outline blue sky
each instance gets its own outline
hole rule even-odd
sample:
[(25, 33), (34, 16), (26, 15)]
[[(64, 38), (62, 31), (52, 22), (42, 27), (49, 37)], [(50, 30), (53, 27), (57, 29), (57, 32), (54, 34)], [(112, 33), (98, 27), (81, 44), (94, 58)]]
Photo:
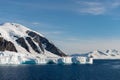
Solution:
[(98, 49), (100, 50), (109, 49), (118, 49), (120, 50), (120, 6), (120, 0), (0, 0), (0, 21), (1, 23), (8, 22), (12, 22), (19, 23), (30, 28), (43, 34), (52, 41), (61, 49), (65, 52), (69, 54), (74, 53), (82, 53)]

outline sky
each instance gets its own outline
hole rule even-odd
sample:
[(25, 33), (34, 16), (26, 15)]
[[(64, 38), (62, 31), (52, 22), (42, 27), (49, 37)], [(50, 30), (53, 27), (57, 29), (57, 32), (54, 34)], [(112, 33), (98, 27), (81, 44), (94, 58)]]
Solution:
[(44, 35), (63, 51), (68, 54), (79, 53), (83, 53), (95, 50), (115, 49), (120, 50), (120, 0), (0, 0), (0, 23), (8, 22), (12, 22), (21, 24), (41, 33)]

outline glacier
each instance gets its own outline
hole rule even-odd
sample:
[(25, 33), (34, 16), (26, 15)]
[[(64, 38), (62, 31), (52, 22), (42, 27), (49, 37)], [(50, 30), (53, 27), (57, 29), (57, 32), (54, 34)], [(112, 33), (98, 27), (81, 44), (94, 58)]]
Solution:
[[(22, 54), (21, 52), (21, 54), (13, 52), (6, 51), (4, 52), (0, 52), (0, 64), (48, 64), (52, 62), (52, 63), (57, 64), (92, 64), (93, 63), (93, 59), (92, 58), (82, 57), (69, 57), (71, 56), (63, 57), (48, 57), (41, 55), (26, 54)], [(77, 60), (74, 60), (75, 59)]]

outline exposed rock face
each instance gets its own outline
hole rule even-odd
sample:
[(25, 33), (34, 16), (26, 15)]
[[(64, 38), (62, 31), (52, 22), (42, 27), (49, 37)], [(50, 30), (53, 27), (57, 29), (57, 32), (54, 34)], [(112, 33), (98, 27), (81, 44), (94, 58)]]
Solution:
[(4, 50), (8, 51), (12, 51), (17, 52), (17, 51), (13, 43), (10, 41), (5, 40), (3, 37), (0, 37), (0, 51), (6, 51)]
[(39, 49), (38, 48), (35, 43), (34, 43), (30, 37), (26, 37), (26, 39), (35, 52), (40, 53)]
[(29, 52), (30, 52), (29, 49), (29, 48), (25, 41), (23, 37), (19, 38), (15, 41), (24, 48)]
[(39, 46), (42, 52), (44, 53), (44, 49), (41, 42), (39, 41), (39, 37), (34, 38), (32, 39), (37, 43), (38, 43)]
[(64, 53), (53, 44), (48, 41), (45, 37), (43, 37), (36, 33), (31, 31), (27, 31), (26, 33), (31, 37), (33, 38), (33, 40), (37, 42), (38, 44), (39, 42), (39, 45), (43, 52), (43, 50), (44, 50), (41, 44), (43, 44), (44, 45), (46, 50), (57, 55), (62, 56), (66, 56)]

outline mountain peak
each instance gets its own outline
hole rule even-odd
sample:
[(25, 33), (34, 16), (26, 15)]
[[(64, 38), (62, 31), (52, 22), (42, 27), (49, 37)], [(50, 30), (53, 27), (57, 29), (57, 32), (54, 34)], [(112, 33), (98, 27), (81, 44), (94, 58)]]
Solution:
[(9, 26), (15, 26), (16, 25), (21, 26), (21, 24), (8, 22), (6, 22), (0, 25)]
[[(16, 23), (13, 23), (7, 22), (5, 23), (4, 23), (1, 25), (2, 27), (12, 29), (10, 30), (16, 29), (20, 31), (22, 31), (31, 30), (26, 27), (20, 24)], [(13, 27), (14, 27), (14, 28), (13, 29)]]
[(115, 49), (110, 49), (106, 50), (106, 53), (118, 53), (119, 51)]
[[(15, 23), (11, 23), (7, 22), (8, 23), (5, 23), (1, 25), (0, 26), (0, 52), (1, 50), (3, 51), (7, 50), (9, 51), (13, 50), (11, 51), (15, 51), (19, 53), (27, 53), (40, 54), (44, 53), (44, 54), (48, 53), (57, 55), (61, 56), (65, 56), (65, 54), (60, 50), (52, 43), (46, 38), (39, 33), (28, 28), (20, 24)], [(9, 49), (11, 48), (10, 45), (11, 43), (11, 46), (14, 46), (14, 49)]]

